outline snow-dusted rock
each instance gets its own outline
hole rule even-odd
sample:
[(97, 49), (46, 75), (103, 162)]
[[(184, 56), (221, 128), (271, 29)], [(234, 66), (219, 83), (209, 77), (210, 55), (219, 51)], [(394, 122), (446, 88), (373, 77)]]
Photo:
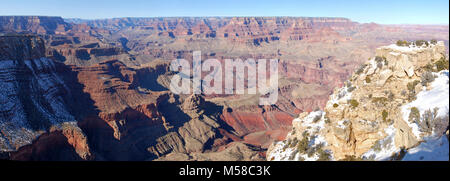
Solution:
[[(408, 120), (411, 107), (417, 107), (422, 115), (428, 110), (437, 108), (436, 119), (443, 119), (441, 127), (448, 128), (449, 92), (449, 74), (447, 69), (433, 74), (437, 78), (430, 84), (424, 86), (419, 83), (412, 90), (406, 85), (415, 81), (421, 81), (421, 76), (424, 72), (423, 67), (442, 57), (445, 49), (442, 41), (437, 43), (419, 47), (414, 46), (402, 47), (391, 45), (378, 48), (376, 52), (378, 58), (372, 58), (366, 64), (364, 70), (353, 76), (344, 87), (335, 89), (323, 111), (314, 112), (309, 114), (303, 113), (293, 121), (293, 130), (287, 137), (287, 141), (275, 143), (270, 147), (267, 156), (267, 160), (319, 160), (318, 153), (314, 153), (315, 157), (308, 157), (298, 153), (298, 149), (292, 146), (289, 141), (303, 139), (305, 132), (312, 133), (314, 137), (320, 137), (324, 146), (321, 150), (327, 150), (326, 153), (331, 153), (332, 160), (351, 159), (382, 160), (402, 159), (402, 154), (398, 154), (402, 149), (408, 151), (404, 160), (436, 159), (441, 160), (442, 156), (430, 157), (432, 150), (437, 150), (437, 155), (444, 154), (448, 161), (448, 142), (442, 141), (441, 137), (445, 138), (443, 130), (433, 130), (433, 132), (422, 132), (418, 124)], [(417, 100), (411, 100), (411, 96), (415, 96)], [(309, 147), (314, 147), (314, 143), (310, 143)], [(421, 154), (426, 156), (417, 156), (416, 152)], [(316, 115), (321, 112), (320, 119)], [(441, 145), (447, 145), (446, 149)]]

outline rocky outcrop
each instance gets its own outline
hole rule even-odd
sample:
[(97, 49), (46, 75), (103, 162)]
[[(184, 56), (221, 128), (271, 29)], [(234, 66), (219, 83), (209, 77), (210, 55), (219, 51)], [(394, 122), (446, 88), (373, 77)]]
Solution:
[(74, 161), (93, 160), (95, 157), (91, 151), (86, 136), (80, 128), (74, 123), (63, 123), (60, 128), (56, 127), (51, 128), (49, 132), (41, 135), (31, 144), (21, 147), (17, 151), (10, 154), (9, 159), (13, 160), (28, 161), (59, 161), (63, 160), (68, 161)]
[[(323, 112), (302, 113), (298, 118), (293, 121), (293, 129), (289, 134), (285, 141), (274, 144), (269, 148), (267, 160), (326, 160), (331, 159), (338, 160), (361, 159), (402, 159), (392, 156), (397, 152), (415, 147), (431, 133), (419, 133), (414, 121), (411, 121), (410, 111), (403, 107), (416, 98), (417, 93), (431, 88), (424, 78), (432, 68), (437, 60), (443, 61), (445, 48), (442, 41), (434, 44), (419, 46), (410, 45), (402, 47), (395, 45), (386, 46), (378, 48), (376, 58), (371, 59), (353, 74), (343, 88), (336, 88), (326, 105)], [(432, 106), (426, 109), (433, 109), (434, 105), (443, 108), (441, 116), (447, 115), (447, 121), (440, 122), (445, 118), (433, 118), (434, 124), (447, 123), (443, 127), (448, 129), (448, 103), (443, 96), (444, 103), (435, 102), (433, 106), (423, 102), (423, 106)], [(442, 79), (448, 81), (448, 73), (443, 72)], [(441, 137), (443, 133), (435, 133)]]

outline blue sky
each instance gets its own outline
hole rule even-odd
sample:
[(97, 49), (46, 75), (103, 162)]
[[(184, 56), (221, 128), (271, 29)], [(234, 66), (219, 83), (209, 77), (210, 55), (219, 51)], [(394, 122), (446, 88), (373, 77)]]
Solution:
[(372, 22), (386, 24), (448, 24), (449, 20), (449, 0), (149, 0), (55, 0), (0, 0), (0, 15), (37, 15), (60, 16), (67, 18), (97, 19), (117, 17), (163, 17), (186, 16), (296, 16), (319, 17), (345, 17), (355, 21), (363, 23)]

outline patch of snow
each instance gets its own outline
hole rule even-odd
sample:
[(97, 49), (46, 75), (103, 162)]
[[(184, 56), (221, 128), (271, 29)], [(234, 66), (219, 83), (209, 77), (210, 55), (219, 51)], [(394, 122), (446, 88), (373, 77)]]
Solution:
[(449, 83), (448, 85), (449, 77), (449, 73), (447, 69), (438, 73), (434, 73), (437, 77), (431, 84), (431, 89), (427, 91), (427, 90), (422, 91), (417, 94), (417, 99), (401, 107), (402, 112), (402, 116), (405, 122), (411, 127), (413, 132), (416, 137), (420, 140), (421, 138), (420, 134), (422, 133), (419, 128), (419, 127), (416, 123), (412, 123), (407, 119), (409, 119), (410, 109), (415, 106), (419, 110), (421, 115), (427, 110), (431, 110), (435, 108), (439, 108), (437, 115), (439, 117), (445, 116), (448, 112), (449, 108)]
[(15, 65), (15, 64), (13, 60), (3, 60), (1, 61), (0, 62), (0, 68), (4, 69), (8, 69), (16, 66)]
[[(9, 60), (2, 60), (0, 63), (0, 106), (0, 135), (0, 140), (3, 144), (0, 150), (5, 151), (14, 151), (17, 146), (22, 146), (31, 143), (40, 133), (30, 128), (22, 103), (18, 96), (19, 85), (14, 72), (19, 69), (15, 61)], [(29, 88), (31, 93), (31, 103), (34, 104), (38, 111), (42, 113), (44, 117), (48, 119), (54, 126), (58, 126), (64, 122), (72, 122), (76, 121), (72, 115), (68, 112), (63, 100), (59, 95), (58, 89), (61, 87), (68, 88), (61, 79), (55, 72), (55, 66), (52, 60), (45, 58), (31, 60), (24, 60), (25, 64), (32, 72), (32, 76), (30, 80)], [(41, 104), (42, 98), (36, 96), (43, 96), (44, 100), (49, 103), (52, 110), (46, 110)], [(43, 70), (51, 70), (49, 71), (41, 71)]]
[(272, 153), (269, 158), (273, 158), (273, 161), (289, 161), (289, 157), (293, 154), (294, 150), (294, 148), (287, 148), (283, 150), (286, 144), (285, 145), (285, 141), (283, 141), (276, 143), (276, 144), (272, 152)]
[(387, 160), (395, 153), (400, 151), (400, 149), (395, 147), (395, 136), (396, 128), (392, 125), (388, 127), (384, 129), (384, 131), (387, 136), (383, 139), (381, 141), (380, 139), (378, 144), (382, 145), (380, 150), (377, 150), (377, 151), (372, 148), (367, 152), (362, 155), (363, 158), (371, 160), (376, 160), (378, 161)]
[(348, 92), (348, 88), (347, 87), (343, 87), (338, 90), (338, 94), (333, 94), (330, 96), (330, 100), (334, 105), (334, 103), (338, 103), (340, 101), (347, 101), (351, 99), (352, 95), (352, 93), (350, 92)]
[(408, 151), (406, 155), (404, 156), (403, 161), (449, 161), (449, 141), (446, 136), (441, 136), (440, 138), (432, 137), (426, 138), (423, 143), (422, 143), (418, 146), (409, 150)]
[(399, 46), (395, 44), (390, 44), (392, 45), (385, 46), (385, 48), (389, 48), (393, 50), (399, 51), (405, 53), (409, 53), (419, 51), (424, 49), (427, 47), (421, 47), (423, 46), (419, 47), (414, 45), (404, 46)]
[[(319, 145), (327, 146), (328, 144), (323, 136), (318, 133), (325, 128), (325, 124), (326, 124), (324, 120), (325, 116), (325, 112), (321, 111), (316, 111), (308, 114), (305, 118), (301, 119), (297, 118), (292, 121), (298, 122), (304, 127), (306, 128), (305, 131), (308, 132), (311, 137), (309, 144), (309, 147), (315, 147)], [(319, 159), (319, 155), (316, 153), (311, 156), (306, 155), (308, 154), (303, 154), (296, 151), (297, 147), (289, 148), (285, 148), (286, 144), (286, 140), (281, 142), (277, 142), (274, 147), (271, 153), (268, 157), (270, 159), (275, 158), (272, 160), (279, 161), (287, 161), (298, 160), (301, 158), (305, 161), (315, 161)], [(319, 120), (315, 119), (320, 116)]]

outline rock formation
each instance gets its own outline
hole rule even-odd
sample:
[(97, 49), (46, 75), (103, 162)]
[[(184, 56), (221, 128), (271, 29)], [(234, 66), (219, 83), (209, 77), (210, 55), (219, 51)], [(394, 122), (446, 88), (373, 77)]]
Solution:
[[(404, 155), (398, 154), (403, 150), (408, 150), (414, 148), (424, 141), (432, 142), (434, 137), (440, 138), (448, 127), (448, 61), (444, 56), (445, 49), (443, 41), (424, 45), (413, 45), (403, 46), (393, 45), (380, 47), (376, 50), (377, 54), (354, 73), (342, 88), (336, 88), (326, 105), (323, 111), (300, 114), (298, 118), (293, 121), (293, 129), (284, 141), (272, 144), (267, 155), (267, 160), (356, 160), (360, 159), (389, 160), (402, 159)], [(417, 119), (413, 116), (417, 114)]]

